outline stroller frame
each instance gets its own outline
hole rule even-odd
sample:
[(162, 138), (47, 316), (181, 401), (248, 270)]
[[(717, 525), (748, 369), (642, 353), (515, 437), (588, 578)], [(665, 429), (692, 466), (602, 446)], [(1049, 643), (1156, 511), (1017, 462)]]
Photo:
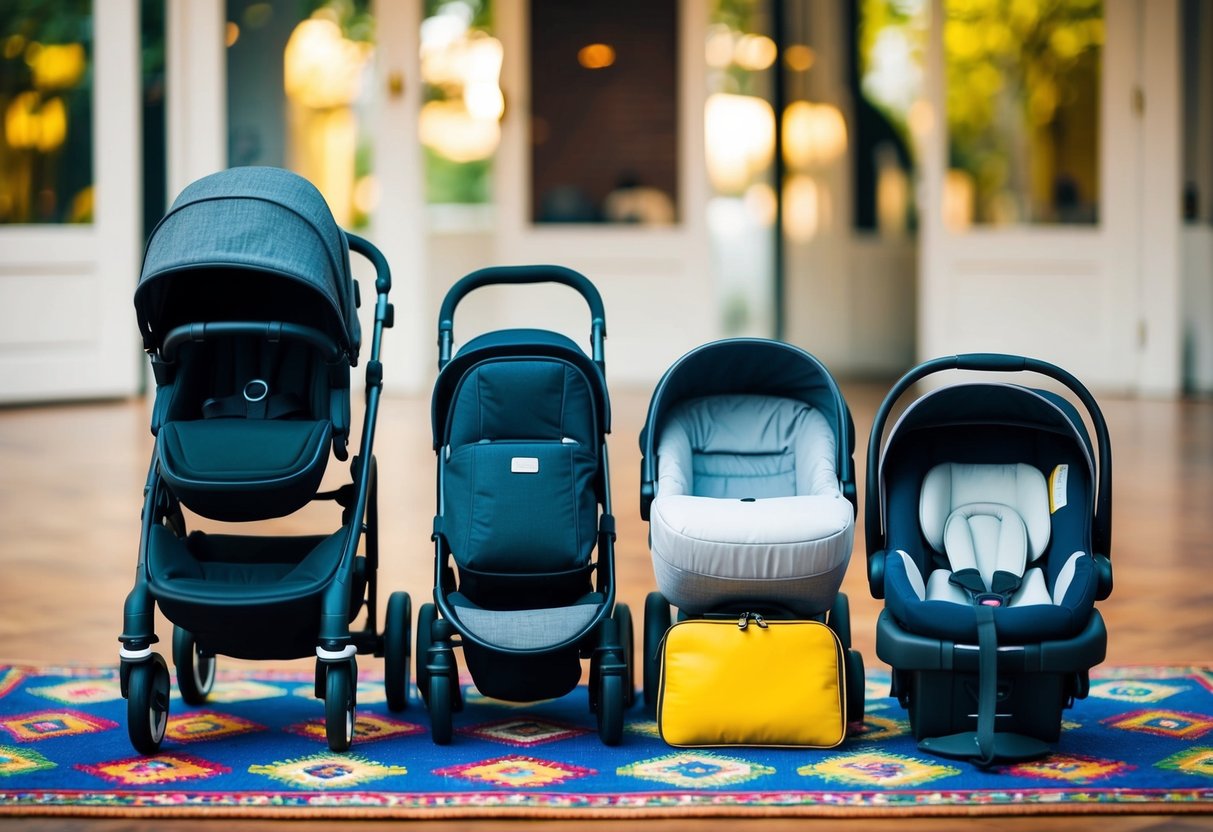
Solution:
[[(606, 336), (605, 314), (599, 292), (587, 278), (570, 269), (557, 266), (515, 266), (486, 268), (473, 272), (454, 284), (445, 297), (438, 317), (439, 375), (434, 394), (434, 448), (438, 458), (437, 491), (438, 512), (434, 519), (434, 601), (418, 608), (416, 684), (430, 712), (433, 742), (446, 745), (452, 740), (452, 714), (463, 707), (455, 648), (468, 647), (506, 657), (516, 672), (536, 669), (548, 656), (554, 660), (572, 650), (590, 660), (589, 707), (597, 714), (600, 738), (610, 746), (622, 740), (623, 710), (632, 702), (632, 618), (626, 605), (615, 603), (614, 544), (616, 538), (611, 505), (609, 471), (605, 433), (609, 432), (609, 409), (604, 381), (594, 404), (598, 460), (596, 489), (601, 498), (595, 544), (598, 553), (587, 566), (595, 572), (594, 590), (604, 599), (590, 619), (568, 638), (536, 648), (507, 646), (485, 639), (463, 623), (449, 596), (458, 589), (446, 519), (445, 491), (446, 477), (445, 433), (453, 406), (442, 398), (478, 367), (516, 360), (535, 359), (568, 363), (578, 357), (599, 376), (605, 372), (603, 343)], [(579, 292), (591, 312), (591, 358), (578, 350), (532, 340), (505, 341), (472, 353), (452, 354), (454, 313), (459, 303), (471, 292), (484, 286), (557, 283)], [(523, 335), (546, 332), (523, 330)]]
[[(408, 684), (410, 602), (406, 593), (393, 593), (387, 607), (387, 626), (382, 634), (376, 631), (379, 545), (376, 463), (372, 448), (383, 377), (380, 355), (383, 330), (393, 325), (393, 309), (388, 300), (392, 280), (387, 260), (371, 242), (351, 233), (338, 231), (347, 246), (374, 266), (376, 298), (370, 354), (365, 371), (365, 414), (358, 452), (351, 462), (351, 481), (332, 491), (312, 493), (307, 501), (332, 501), (341, 506), (347, 532), (340, 542), (340, 558), (319, 597), (320, 614), (315, 643), (315, 695), (325, 701), (326, 737), (332, 751), (347, 751), (352, 741), (355, 718), (358, 653), (385, 657), (389, 705), (394, 711), (405, 707)], [(139, 551), (134, 585), (125, 599), (119, 654), (121, 694), (128, 700), (128, 730), (132, 744), (142, 754), (156, 753), (164, 736), (169, 707), (169, 672), (164, 658), (152, 648), (158, 641), (153, 617), (159, 598), (153, 590), (149, 564), (150, 539), (155, 527), (163, 526), (180, 539), (186, 534), (182, 505), (162, 477), (158, 454), (153, 454), (144, 491)], [(309, 326), (275, 321), (251, 320), (190, 323), (173, 328), (159, 343), (146, 343), (158, 386), (172, 381), (179, 346), (240, 336), (275, 342), (296, 341), (318, 349), (329, 366), (355, 366), (357, 349), (349, 355), (325, 333)], [(181, 698), (190, 706), (203, 703), (215, 678), (216, 655), (196, 643), (192, 633), (175, 624), (172, 651)], [(287, 603), (295, 597), (268, 584), (258, 595), (230, 602), (234, 605)], [(365, 591), (361, 600), (351, 599), (358, 547), (365, 533)], [(350, 630), (352, 603), (359, 603), (365, 609), (365, 624), (361, 630)], [(344, 438), (333, 443), (335, 456), (345, 460)], [(290, 658), (279, 655), (248, 655), (243, 658)], [(357, 284), (351, 281), (353, 306), (357, 303)], [(222, 614), (223, 602), (211, 601), (217, 613)]]

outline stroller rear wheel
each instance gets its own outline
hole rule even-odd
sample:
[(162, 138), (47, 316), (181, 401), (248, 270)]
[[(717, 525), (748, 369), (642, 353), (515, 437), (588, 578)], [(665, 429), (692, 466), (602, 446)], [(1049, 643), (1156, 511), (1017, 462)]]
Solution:
[(642, 669), (644, 698), (646, 706), (651, 713), (656, 712), (660, 674), (660, 648), (661, 642), (671, 624), (671, 614), (669, 602), (660, 592), (650, 592), (646, 598), (644, 612), (643, 664)]
[(330, 749), (336, 752), (343, 752), (349, 750), (353, 739), (356, 721), (356, 696), (354, 664), (352, 660), (347, 663), (333, 663), (326, 668), (325, 706), (326, 736)]
[(384, 637), (384, 666), (386, 699), (388, 708), (393, 711), (403, 711), (407, 706), (410, 681), (411, 599), (406, 592), (395, 592), (390, 595), (387, 607)]
[(850, 650), (852, 641), (851, 636), (851, 626), (849, 608), (849, 599), (845, 593), (837, 592), (828, 617), (828, 624), (838, 637), (844, 650)]
[(865, 673), (862, 655), (858, 650), (848, 649), (845, 653), (845, 677), (847, 708), (846, 720), (851, 724), (862, 723), (864, 719), (866, 690)]
[(211, 691), (215, 680), (217, 662), (215, 655), (206, 655), (199, 649), (192, 633), (180, 627), (174, 626), (172, 651), (178, 689), (184, 704), (195, 706), (203, 704)]
[(165, 734), (169, 709), (170, 679), (166, 662), (159, 654), (153, 654), (149, 660), (131, 666), (128, 684), (128, 732), (133, 747), (141, 754), (153, 754), (158, 751)]
[(633, 619), (629, 607), (625, 604), (617, 604), (614, 616), (618, 623), (618, 638), (624, 652), (624, 660), (626, 667), (623, 678), (624, 708), (629, 708), (635, 703), (634, 669), (634, 634)]
[(432, 642), (432, 628), (437, 616), (436, 606), (432, 603), (426, 603), (419, 608), (417, 625), (416, 644), (416, 681), (419, 694), (428, 706), (430, 693), (430, 674), (427, 666), (429, 649)]

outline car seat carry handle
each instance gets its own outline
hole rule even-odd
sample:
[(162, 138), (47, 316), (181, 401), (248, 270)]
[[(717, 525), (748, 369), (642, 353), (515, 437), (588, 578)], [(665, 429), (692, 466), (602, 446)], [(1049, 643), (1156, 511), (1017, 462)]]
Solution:
[(566, 267), (550, 265), (489, 267), (470, 273), (453, 285), (446, 295), (441, 306), (438, 326), (439, 370), (450, 361), (453, 342), (453, 323), (456, 307), (463, 298), (476, 289), (492, 285), (514, 284), (559, 283), (574, 289), (583, 297), (590, 309), (592, 358), (600, 368), (604, 368), (604, 353), (603, 342), (606, 336), (605, 312), (601, 297), (595, 286), (583, 275)]
[[(866, 549), (870, 558), (885, 548), (882, 512), (877, 509), (880, 490), (879, 475), (880, 454), (885, 427), (894, 405), (910, 387), (927, 376), (947, 370), (966, 370), (988, 372), (1034, 372), (1059, 381), (1080, 400), (1093, 424), (1098, 452), (1096, 509), (1092, 529), (1092, 555), (1110, 558), (1111, 534), (1112, 468), (1109, 433), (1102, 413), (1094, 397), (1078, 379), (1066, 370), (1045, 361), (1021, 356), (992, 353), (971, 353), (941, 357), (922, 363), (905, 374), (892, 388), (878, 410), (871, 429), (867, 462), (865, 532)], [(875, 598), (883, 597), (883, 564), (875, 564), (869, 559), (869, 584)], [(1110, 565), (1106, 576), (1102, 576), (1101, 596), (1110, 590)]]

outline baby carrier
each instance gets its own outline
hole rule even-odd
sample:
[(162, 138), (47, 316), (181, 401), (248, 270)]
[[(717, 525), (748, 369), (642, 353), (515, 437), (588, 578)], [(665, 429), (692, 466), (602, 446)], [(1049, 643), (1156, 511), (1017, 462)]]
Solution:
[[(1056, 366), (1030, 358), (992, 354), (969, 354), (935, 359), (913, 369), (897, 382), (877, 412), (868, 450), (865, 528), (871, 593), (886, 602), (877, 624), (876, 654), (892, 667), (892, 693), (909, 712), (912, 730), (922, 749), (948, 757), (970, 759), (981, 766), (1042, 756), (1059, 737), (1062, 709), (1088, 694), (1090, 669), (1105, 657), (1106, 629), (1094, 602), (1111, 593), (1111, 459), (1108, 432), (1097, 402), (1076, 378)], [(910, 404), (886, 438), (882, 435), (894, 404), (912, 385), (931, 374), (951, 369), (997, 372), (1036, 372), (1064, 385), (1084, 406), (1096, 436), (1097, 458), (1078, 409), (1056, 392), (1004, 383), (974, 382), (936, 388)]]
[[(389, 705), (402, 709), (407, 686), (409, 598), (397, 592), (389, 602), (387, 643), (375, 633), (377, 552), (376, 475), (372, 444), (381, 387), (380, 340), (392, 320), (388, 263), (372, 244), (337, 227), (321, 194), (307, 181), (282, 169), (232, 168), (206, 177), (186, 187), (150, 236), (135, 299), (138, 322), (157, 382), (151, 429), (156, 439), (146, 486), (136, 581), (126, 600), (120, 653), (122, 694), (127, 698), (129, 739), (139, 752), (154, 753), (163, 739), (169, 707), (169, 676), (165, 660), (153, 650), (155, 607), (173, 624), (172, 654), (181, 698), (191, 706), (205, 701), (215, 678), (216, 654), (246, 659), (291, 659), (316, 654), (315, 693), (325, 701), (326, 736), (333, 751), (349, 748), (355, 723), (356, 653), (387, 654)], [(375, 267), (377, 297), (360, 446), (350, 465), (351, 481), (327, 492), (318, 492), (330, 455), (346, 461), (350, 436), (350, 372), (359, 355), (358, 288), (350, 273), (349, 250), (364, 256)], [(289, 515), (314, 501), (334, 501), (342, 511), (335, 531), (318, 535), (269, 536), (243, 524)], [(189, 531), (183, 509), (213, 520), (238, 524), (232, 532)], [(349, 625), (365, 607), (366, 628), (352, 633)], [(365, 554), (358, 553), (365, 527)]]
[[(462, 706), (454, 647), (462, 646), (468, 671), (481, 694), (509, 701), (531, 701), (561, 696), (576, 688), (581, 676), (580, 658), (590, 658), (589, 696), (603, 743), (615, 745), (622, 738), (623, 710), (631, 699), (632, 620), (626, 605), (615, 605), (614, 540), (605, 439), (611, 417), (604, 375), (603, 342), (606, 332), (602, 302), (596, 289), (583, 275), (554, 265), (482, 269), (459, 280), (445, 296), (439, 317), (439, 372), (432, 398), (433, 439), (438, 463), (438, 511), (434, 520), (435, 564), (434, 602), (418, 609), (416, 681), (429, 709), (435, 743), (451, 742), (453, 712)], [(453, 320), (457, 304), (470, 292), (485, 285), (538, 283), (561, 283), (579, 292), (590, 307), (592, 359), (567, 337), (547, 330), (519, 329), (490, 332), (470, 340), (452, 358)]]
[(728, 616), (735, 620), (747, 613), (776, 618), (823, 618), (836, 633), (845, 653), (846, 722), (862, 722), (864, 689), (862, 656), (851, 648), (848, 600), (839, 590), (853, 547), (856, 493), (853, 466), (854, 430), (850, 411), (833, 377), (815, 357), (795, 346), (766, 339), (738, 338), (707, 343), (686, 354), (667, 370), (654, 391), (640, 442), (642, 454), (640, 498), (641, 517), (650, 522), (650, 546), (658, 591), (647, 596), (644, 619), (644, 695), (649, 709), (657, 708), (661, 644), (671, 623), (671, 602), (681, 618)]

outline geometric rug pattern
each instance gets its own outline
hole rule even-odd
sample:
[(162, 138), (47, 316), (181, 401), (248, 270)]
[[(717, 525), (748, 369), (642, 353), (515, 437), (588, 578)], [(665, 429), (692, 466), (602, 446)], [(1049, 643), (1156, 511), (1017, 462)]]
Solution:
[[(214, 693), (202, 707), (186, 707), (174, 693), (162, 753), (143, 758), (129, 746), (125, 701), (119, 697), (115, 668), (0, 666), (0, 815), (189, 816), (359, 818), (543, 817), (846, 816), (1099, 812), (1146, 813), (1213, 812), (1213, 673), (1205, 667), (1096, 668), (1089, 697), (1065, 712), (1061, 739), (1044, 759), (984, 770), (919, 751), (897, 700), (888, 697), (888, 676), (869, 670), (865, 721), (837, 748), (818, 750), (745, 748), (680, 749), (666, 745), (638, 703), (627, 715), (623, 743), (611, 749), (601, 745), (583, 686), (562, 699), (521, 706), (489, 699), (467, 687), (451, 744), (437, 747), (430, 739), (428, 715), (413, 690), (407, 710), (392, 714), (383, 702), (381, 675), (365, 671), (360, 675), (358, 720), (350, 753), (332, 754), (325, 743), (322, 703), (312, 697), (311, 671), (264, 670), (245, 662), (236, 669), (221, 668)], [(742, 687), (721, 695), (753, 695), (759, 708), (761, 696)]]

